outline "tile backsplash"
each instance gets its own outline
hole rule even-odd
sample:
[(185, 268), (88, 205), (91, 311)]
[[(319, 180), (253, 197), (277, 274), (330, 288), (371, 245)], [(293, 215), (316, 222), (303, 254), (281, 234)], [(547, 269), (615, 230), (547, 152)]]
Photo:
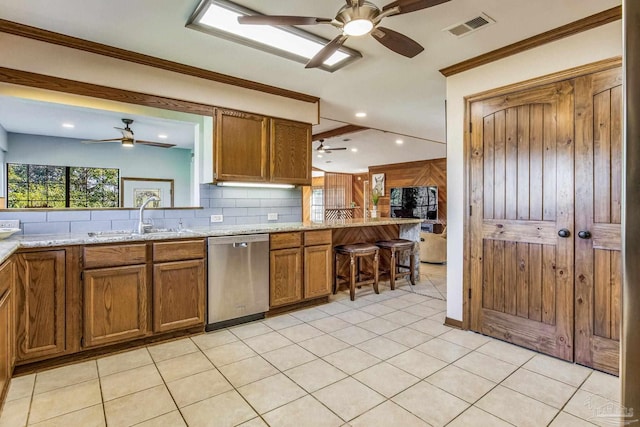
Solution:
[[(185, 228), (193, 227), (234, 225), (268, 223), (298, 222), (302, 220), (302, 193), (300, 189), (272, 189), (219, 187), (203, 183), (200, 187), (201, 209), (150, 209), (145, 212), (145, 218), (151, 218), (156, 228), (178, 228), (180, 221)], [(138, 210), (66, 210), (62, 211), (0, 211), (0, 220), (11, 219), (19, 219), (23, 234), (47, 234), (80, 233), (92, 231), (131, 230), (137, 226)], [(210, 215), (223, 215), (223, 223), (210, 223)], [(266, 216), (270, 213), (278, 213), (278, 220), (269, 222)]]

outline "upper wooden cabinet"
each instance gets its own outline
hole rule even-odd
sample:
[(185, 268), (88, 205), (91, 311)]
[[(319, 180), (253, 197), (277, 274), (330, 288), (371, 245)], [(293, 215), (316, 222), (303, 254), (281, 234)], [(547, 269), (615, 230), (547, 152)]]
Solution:
[(270, 119), (270, 178), (271, 182), (303, 185), (309, 185), (311, 182), (311, 125), (303, 123), (279, 119)]
[(219, 181), (243, 181), (268, 182), (268, 118), (257, 115), (230, 110), (216, 109), (214, 154), (216, 178)]
[(217, 109), (216, 114), (214, 146), (215, 181), (269, 182), (302, 185), (311, 185), (311, 124), (269, 117), (225, 109)]

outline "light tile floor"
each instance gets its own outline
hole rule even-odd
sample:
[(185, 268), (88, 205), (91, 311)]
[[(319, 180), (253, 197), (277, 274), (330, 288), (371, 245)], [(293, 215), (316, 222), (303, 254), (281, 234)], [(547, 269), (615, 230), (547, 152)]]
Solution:
[(38, 426), (42, 427), (199, 426), (312, 426), (455, 426), (576, 426), (607, 425), (606, 420), (594, 417), (598, 409), (612, 402), (619, 402), (619, 379), (480, 335), (443, 326), (446, 308), (441, 294), (444, 266), (422, 266), (422, 279), (413, 291), (404, 285), (393, 291), (383, 285), (378, 295), (363, 287), (353, 303), (341, 292), (327, 304), (223, 330), (148, 347), (13, 379), (5, 407), (0, 417), (0, 427)]

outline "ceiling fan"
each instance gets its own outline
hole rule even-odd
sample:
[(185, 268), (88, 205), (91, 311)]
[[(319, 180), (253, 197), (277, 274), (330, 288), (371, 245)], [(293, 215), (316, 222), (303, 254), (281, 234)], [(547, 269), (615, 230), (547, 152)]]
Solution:
[(348, 148), (344, 147), (336, 147), (324, 146), (324, 139), (320, 139), (319, 141), (320, 143), (318, 147), (316, 149), (317, 152), (329, 154), (334, 151), (345, 150)]
[(134, 121), (134, 120), (126, 118), (121, 119), (125, 126), (124, 128), (115, 127), (113, 128), (119, 130), (122, 134), (122, 138), (116, 138), (100, 140), (92, 140), (82, 141), (82, 143), (92, 144), (95, 143), (122, 142), (121, 143), (123, 147), (132, 147), (136, 144), (146, 145), (163, 148), (170, 148), (175, 146), (175, 144), (162, 143), (158, 142), (138, 140), (134, 138), (134, 133), (130, 126)]
[(386, 17), (413, 12), (441, 4), (451, 0), (396, 0), (380, 9), (373, 3), (363, 0), (346, 0), (346, 5), (341, 8), (333, 19), (327, 18), (292, 16), (271, 16), (265, 15), (243, 16), (238, 17), (239, 24), (283, 26), (328, 24), (340, 29), (342, 33), (329, 42), (306, 64), (305, 68), (315, 68), (320, 66), (340, 48), (350, 36), (359, 36), (370, 34), (379, 42), (390, 50), (407, 57), (413, 58), (425, 49), (420, 44), (408, 37), (391, 29), (379, 26), (380, 22)]

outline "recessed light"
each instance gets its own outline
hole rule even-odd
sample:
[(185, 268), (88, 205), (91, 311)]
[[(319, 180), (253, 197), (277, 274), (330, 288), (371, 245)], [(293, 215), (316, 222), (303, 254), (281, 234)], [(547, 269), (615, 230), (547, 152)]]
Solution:
[(358, 152), (358, 149), (356, 148), (352, 148), (351, 151), (355, 153), (356, 152)]
[(165, 134), (159, 134), (158, 137), (160, 139), (166, 139), (169, 137)]
[(318, 158), (322, 158), (324, 156), (320, 154), (317, 155)]
[(402, 139), (398, 139), (394, 142), (397, 142), (395, 143), (399, 145), (403, 144), (404, 141)]
[(367, 113), (365, 112), (358, 112), (354, 115), (359, 118), (363, 118), (367, 116)]
[(66, 128), (71, 129), (75, 128), (75, 125), (71, 123), (64, 123), (63, 122), (62, 127)]

